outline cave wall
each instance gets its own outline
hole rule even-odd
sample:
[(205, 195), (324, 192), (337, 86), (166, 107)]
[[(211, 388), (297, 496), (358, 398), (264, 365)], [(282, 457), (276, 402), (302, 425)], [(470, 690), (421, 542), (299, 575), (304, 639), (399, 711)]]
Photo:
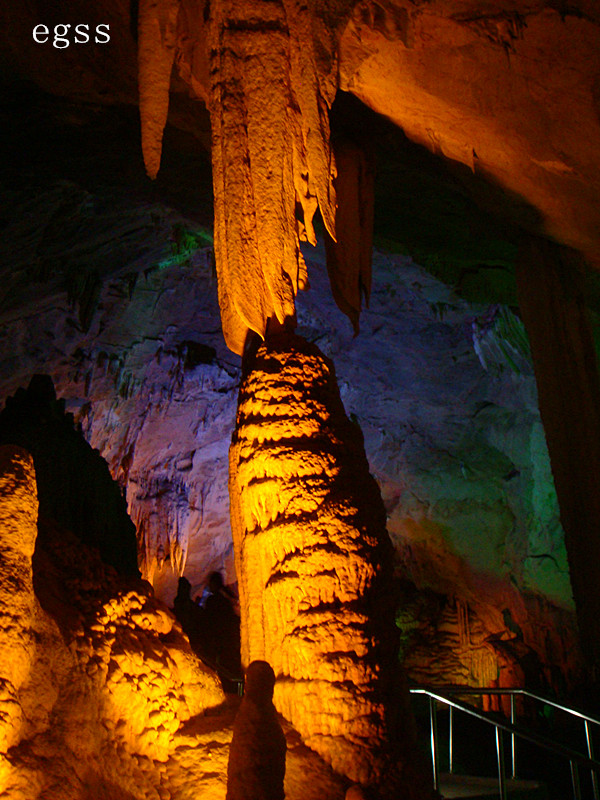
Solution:
[[(558, 686), (551, 663), (564, 665), (567, 684), (576, 678), (578, 668), (575, 621), (563, 537), (539, 411), (528, 345), (521, 323), (509, 308), (468, 304), (406, 257), (376, 253), (371, 307), (363, 313), (359, 337), (330, 297), (324, 250), (305, 249), (312, 289), (301, 294), (297, 312), (299, 332), (334, 360), (344, 407), (361, 424), (371, 471), (380, 485), (388, 515), (387, 526), (395, 545), (397, 571), (406, 577), (405, 613), (398, 618), (410, 672), (421, 680), (486, 682), (519, 672), (524, 653), (515, 655), (487, 638), (515, 639), (517, 629), (545, 666), (545, 679)], [(100, 451), (125, 495), (129, 512), (137, 527), (141, 569), (161, 598), (171, 603), (180, 571), (190, 578), (194, 595), (214, 568), (223, 571), (227, 584), (235, 583), (227, 485), (228, 448), (235, 417), (241, 361), (226, 350), (220, 331), (210, 232), (164, 203), (137, 200), (111, 176), (105, 186), (90, 186), (81, 173), (81, 183), (58, 181), (49, 173), (34, 199), (25, 186), (4, 188), (9, 215), (3, 263), (8, 287), (3, 306), (2, 393), (6, 399), (38, 372), (51, 373), (58, 393), (92, 445)], [(96, 295), (72, 289), (74, 272), (93, 276)], [(442, 654), (440, 670), (431, 673), (425, 653), (436, 648)], [(70, 244), (76, 229), (78, 246)]]
[(414, 141), (484, 179), (474, 191), (479, 203), (533, 233), (550, 236), (581, 251), (592, 264), (599, 264), (597, 203), (593, 187), (598, 175), (597, 145), (600, 138), (598, 95), (600, 25), (594, 4), (565, 7), (543, 2), (502, 3), (453, 2), (438, 0), (414, 10), (409, 2), (356, 3), (340, 37), (340, 87), (353, 93), (371, 108), (394, 122)]
[[(140, 76), (143, 144), (149, 174), (155, 175), (161, 150), (168, 170), (168, 141), (161, 142), (167, 113), (208, 145), (207, 119), (184, 99), (187, 91), (202, 99), (212, 120), (216, 215), (216, 267), (220, 274), (221, 311), (229, 344), (240, 353), (247, 329), (263, 332), (269, 318), (280, 323), (294, 316), (337, 356), (343, 340), (351, 358), (340, 371), (344, 401), (365, 427), (367, 451), (389, 507), (389, 523), (407, 579), (448, 599), (460, 629), (463, 601), (486, 617), (481, 641), (492, 635), (518, 636), (528, 614), (570, 613), (571, 601), (561, 533), (536, 406), (526, 343), (510, 309), (463, 307), (461, 320), (448, 314), (459, 302), (431, 288), (422, 309), (429, 317), (417, 349), (436, 343), (473, 378), (474, 394), (450, 394), (450, 404), (464, 406), (458, 422), (429, 401), (432, 393), (447, 401), (448, 374), (443, 388), (430, 382), (425, 358), (413, 358), (403, 343), (398, 372), (380, 363), (404, 403), (387, 402), (396, 421), (371, 417), (376, 405), (358, 391), (354, 345), (328, 328), (329, 305), (294, 307), (294, 295), (307, 281), (299, 238), (313, 239), (311, 220), (317, 203), (332, 236), (335, 176), (326, 112), (339, 85), (403, 128), (409, 137), (475, 177), (468, 189), (483, 206), (516, 225), (562, 239), (596, 260), (598, 15), (583, 1), (566, 9), (547, 2), (516, 2), (509, 11), (492, 2), (482, 13), (476, 2), (313, 4), (258, 4), (250, 11), (241, 3), (141, 3), (130, 8), (115, 0), (103, 9), (115, 31), (111, 51), (36, 49), (27, 35), (36, 14), (50, 13), (43, 3), (3, 12), (2, 58), (12, 71), (64, 96), (98, 102), (135, 102), (136, 70)], [(140, 205), (98, 184), (98, 174), (124, 168), (109, 157), (109, 140), (97, 149), (96, 168), (63, 160), (67, 182), (46, 173), (47, 151), (37, 142), (38, 159), (20, 173), (7, 162), (5, 237), (2, 244), (8, 287), (4, 297), (4, 397), (46, 367), (92, 444), (100, 449), (120, 483), (138, 530), (143, 570), (166, 598), (172, 596), (176, 575), (188, 568), (197, 589), (210, 568), (220, 568), (233, 580), (224, 473), (226, 430), (232, 419), (239, 364), (222, 346), (211, 287), (214, 255), (206, 249), (211, 234), (146, 197)], [(96, 132), (105, 112), (66, 105), (62, 109), (62, 132), (77, 126)], [(391, 280), (385, 284), (397, 311), (415, 306), (405, 281), (400, 291)], [(270, 159), (261, 161), (262, 145), (283, 170), (276, 175), (281, 208), (269, 193)], [(270, 118), (260, 85), (264, 74), (279, 110)], [(124, 175), (139, 181), (140, 164), (129, 150)], [(36, 182), (36, 201), (30, 207), (21, 176)], [(259, 309), (248, 303), (248, 287), (261, 284)], [(207, 170), (187, 187), (206, 192)], [(172, 320), (172, 308), (187, 309), (192, 297), (195, 309)], [(536, 599), (540, 593), (551, 606), (540, 612)], [(439, 578), (440, 564), (453, 575), (449, 582)], [(401, 259), (395, 263), (405, 273), (414, 267)], [(225, 174), (232, 159), (241, 168)], [(188, 411), (195, 403), (201, 421)], [(422, 383), (407, 380), (413, 371)]]
[[(467, 2), (314, 3), (162, 0), (125, 6), (115, 0), (106, 10), (116, 25), (115, 58), (104, 84), (99, 61), (67, 55), (76, 75), (86, 73), (85, 89), (47, 76), (60, 54), (37, 51), (32, 70), (19, 52), (20, 73), (72, 98), (132, 102), (136, 34), (143, 152), (148, 175), (157, 176), (172, 87), (204, 100), (211, 119), (215, 236), (167, 206), (69, 173), (37, 176), (32, 194), (7, 170), (4, 264), (8, 288), (2, 296), (5, 398), (35, 372), (49, 372), (82, 431), (107, 460), (136, 524), (142, 574), (170, 601), (177, 577), (186, 572), (197, 590), (210, 570), (219, 568), (246, 593), (244, 560), (233, 571), (226, 488), (226, 451), (240, 375), (239, 362), (224, 348), (242, 354), (249, 334), (292, 323), (337, 361), (346, 410), (364, 431), (369, 466), (384, 494), (399, 586), (397, 623), (409, 676), (422, 681), (523, 684), (542, 690), (570, 688), (580, 675), (580, 662), (565, 548), (539, 415), (527, 338), (513, 308), (468, 305), (408, 259), (377, 254), (374, 275), (380, 282), (360, 340), (352, 341), (324, 289), (322, 252), (308, 257), (299, 240), (316, 241), (311, 219), (318, 205), (327, 230), (334, 295), (358, 329), (358, 309), (370, 289), (370, 232), (359, 211), (371, 197), (367, 163), (337, 144), (337, 162), (331, 149), (328, 111), (338, 87), (347, 89), (431, 151), (473, 173), (466, 188), (482, 205), (517, 226), (562, 239), (597, 264), (597, 17), (543, 3), (516, 3), (513, 11)], [(178, 717), (194, 715), (176, 692), (152, 706), (160, 669), (148, 679), (154, 688), (144, 697), (138, 664), (157, 660), (177, 673), (177, 658), (145, 642), (146, 627), (168, 636), (174, 628), (144, 587), (101, 612), (67, 654), (37, 603), (68, 606), (25, 570), (24, 607), (56, 661), (57, 697), (42, 684), (36, 651), (27, 654), (31, 677), (7, 671), (6, 698), (17, 725), (33, 718), (36, 730), (7, 730), (9, 792), (19, 793), (24, 779), (47, 791), (38, 761), (65, 745), (70, 772), (64, 797), (101, 776), (98, 791), (138, 784), (165, 784), (181, 780), (169, 735), (179, 730)], [(92, 583), (110, 593), (99, 567), (80, 587), (68, 585), (85, 619)], [(349, 260), (344, 253), (344, 188), (349, 175), (353, 235)], [(366, 768), (347, 754), (327, 759), (358, 780), (371, 780)], [(206, 125), (173, 103), (172, 116), (206, 141)], [(100, 110), (63, 108), (63, 124), (86, 126)], [(90, 744), (72, 733), (101, 718), (101, 735)], [(23, 30), (34, 3), (22, 17), (4, 13), (8, 33)], [(68, 722), (56, 741), (46, 734), (52, 713)], [(68, 541), (68, 534), (45, 523), (46, 543)], [(292, 718), (296, 707), (281, 681), (278, 700)], [(305, 727), (300, 715), (297, 722), (307, 740), (327, 738), (327, 731)], [(40, 708), (29, 709), (36, 679), (45, 692)], [(75, 682), (61, 694), (70, 658)], [(32, 762), (22, 744), (36, 739), (38, 749)], [(308, 270), (314, 287), (303, 303), (295, 296), (308, 285)], [(283, 614), (291, 597), (273, 590)], [(106, 696), (129, 712), (105, 711)], [(120, 749), (133, 768), (111, 758)], [(76, 769), (82, 750), (88, 774)], [(358, 249), (368, 256), (349, 265)], [(220, 315), (215, 302), (216, 267)]]
[[(400, 0), (258, 3), (249, 8), (232, 0), (207, 3), (181, 0), (87, 3), (71, 0), (62, 21), (103, 21), (111, 26), (111, 46), (54, 48), (33, 43), (30, 32), (39, 21), (54, 26), (59, 17), (42, 1), (0, 11), (0, 56), (8, 74), (24, 77), (59, 95), (97, 103), (138, 102), (137, 79), (139, 74), (143, 140), (150, 174), (155, 176), (163, 149), (162, 134), (168, 111), (180, 127), (194, 131), (202, 145), (210, 148), (209, 114), (212, 124), (219, 267), (229, 296), (221, 295), (231, 342), (239, 349), (242, 334), (233, 335), (234, 327), (263, 329), (264, 323), (236, 289), (236, 281), (246, 273), (257, 283), (263, 317), (293, 315), (293, 297), (305, 280), (296, 237), (312, 239), (311, 219), (318, 203), (330, 233), (335, 232), (334, 161), (331, 155), (327, 111), (339, 87), (350, 92), (398, 126), (414, 141), (476, 178), (469, 186), (478, 203), (534, 234), (552, 236), (582, 252), (591, 263), (598, 264), (598, 178), (597, 145), (600, 135), (598, 95), (600, 19), (594, 1), (515, 0), (507, 6), (499, 0), (437, 0), (425, 3)], [(271, 203), (269, 184), (262, 178), (275, 169), (281, 202)], [(225, 211), (226, 194), (236, 195), (237, 220)], [(238, 170), (226, 175), (224, 162), (235, 155)], [(285, 255), (269, 249), (271, 240), (284, 247)], [(251, 154), (256, 168), (242, 167)], [(221, 239), (229, 225), (228, 245)], [(258, 228), (271, 231), (266, 241)], [(295, 214), (296, 200), (303, 212)]]

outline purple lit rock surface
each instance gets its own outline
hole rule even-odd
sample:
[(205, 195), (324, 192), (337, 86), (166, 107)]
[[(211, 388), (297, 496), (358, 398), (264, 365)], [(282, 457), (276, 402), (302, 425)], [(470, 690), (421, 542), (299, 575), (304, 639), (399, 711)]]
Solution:
[[(432, 678), (416, 663), (423, 659), (413, 637), (419, 629), (428, 645), (442, 652), (441, 679), (485, 681), (513, 673), (520, 659), (502, 643), (520, 636), (545, 662), (550, 646), (565, 654), (572, 645), (572, 603), (566, 555), (526, 341), (520, 320), (506, 307), (471, 306), (406, 257), (376, 253), (370, 309), (363, 312), (359, 337), (331, 300), (322, 249), (305, 248), (311, 288), (298, 298), (298, 331), (333, 359), (345, 408), (361, 426), (372, 471), (380, 485), (389, 517), (388, 529), (396, 547), (397, 567), (409, 586), (399, 617), (409, 665), (418, 679)], [(241, 362), (224, 346), (219, 319), (210, 232), (161, 202), (153, 203), (64, 180), (51, 182), (36, 191), (17, 188), (3, 190), (2, 202), (9, 212), (0, 254), (5, 288), (0, 309), (0, 392), (4, 399), (38, 372), (49, 373), (88, 441), (101, 452), (126, 495), (129, 511), (137, 528), (141, 569), (161, 597), (171, 604), (179, 574), (187, 575), (196, 594), (212, 570), (222, 570), (227, 584), (235, 583), (227, 490), (227, 455), (235, 417)]]

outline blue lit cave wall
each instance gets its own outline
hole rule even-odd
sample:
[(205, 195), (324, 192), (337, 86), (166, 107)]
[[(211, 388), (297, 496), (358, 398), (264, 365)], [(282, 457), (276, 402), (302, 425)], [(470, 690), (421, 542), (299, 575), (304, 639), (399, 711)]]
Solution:
[[(143, 180), (134, 112), (40, 103), (32, 113), (42, 114), (54, 157), (44, 142), (28, 141), (27, 156), (3, 165), (0, 203), (4, 211), (0, 256), (3, 289), (0, 304), (0, 392), (3, 402), (38, 373), (48, 374), (88, 442), (102, 454), (122, 491), (137, 532), (140, 569), (166, 603), (172, 603), (179, 574), (187, 575), (196, 594), (212, 570), (222, 570), (227, 583), (235, 584), (227, 486), (228, 450), (235, 419), (241, 362), (224, 345), (218, 311), (210, 221), (210, 177), (193, 182), (174, 161), (178, 148), (167, 148), (163, 177), (149, 190)], [(333, 359), (345, 408), (362, 429), (371, 468), (381, 487), (395, 550), (402, 653), (410, 677), (418, 681), (508, 685), (525, 681), (539, 688), (564, 688), (577, 680), (580, 663), (564, 540), (539, 411), (527, 337), (509, 295), (453, 291), (453, 253), (422, 246), (422, 267), (386, 235), (395, 222), (387, 207), (388, 221), (374, 256), (373, 291), (357, 337), (330, 297), (323, 249), (305, 248), (311, 288), (298, 299), (298, 331)], [(178, 134), (181, 153), (187, 147), (185, 136)], [(98, 148), (88, 145), (92, 130)]]

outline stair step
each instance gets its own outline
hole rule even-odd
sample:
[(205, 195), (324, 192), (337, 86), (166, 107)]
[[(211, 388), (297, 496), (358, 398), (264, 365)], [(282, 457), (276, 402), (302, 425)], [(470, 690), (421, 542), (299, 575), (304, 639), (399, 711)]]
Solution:
[[(447, 799), (469, 798), (469, 800), (488, 800), (499, 797), (498, 778), (493, 778), (458, 775), (457, 774), (441, 773), (439, 777), (439, 790), (442, 798)], [(507, 796), (513, 800), (547, 800), (548, 795), (546, 786), (540, 782), (531, 780), (513, 779), (506, 779)]]

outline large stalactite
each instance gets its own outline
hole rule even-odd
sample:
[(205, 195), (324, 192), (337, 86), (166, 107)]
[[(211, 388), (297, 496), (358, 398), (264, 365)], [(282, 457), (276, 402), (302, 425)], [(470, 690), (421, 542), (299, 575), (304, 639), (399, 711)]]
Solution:
[[(335, 232), (335, 197), (332, 182), (334, 170), (329, 142), (328, 109), (336, 89), (332, 80), (320, 80), (311, 47), (310, 23), (306, 8), (293, 0), (248, 3), (243, 0), (220, 0), (210, 5), (211, 77), (209, 108), (211, 113), (213, 178), (215, 207), (215, 249), (219, 279), (219, 296), (225, 339), (232, 350), (241, 354), (249, 330), (264, 336), (268, 320), (273, 318), (282, 324), (295, 314), (295, 294), (307, 284), (306, 268), (298, 246), (300, 238), (316, 243), (312, 220), (318, 205), (330, 234)], [(291, 27), (306, 29), (302, 43), (289, 33)]]
[(138, 29), (139, 37), (138, 65), (143, 156), (149, 176), (155, 178), (159, 169), (173, 64), (194, 95), (206, 103), (211, 118), (213, 183), (215, 210), (215, 249), (223, 330), (229, 348), (241, 355), (249, 332), (265, 335), (270, 319), (281, 325), (294, 319), (296, 294), (309, 283), (299, 241), (317, 242), (312, 218), (319, 209), (328, 240), (328, 267), (335, 299), (357, 329), (362, 297), (368, 297), (370, 285), (370, 256), (373, 201), (370, 168), (359, 148), (337, 143), (343, 170), (338, 182), (343, 198), (336, 204), (336, 161), (330, 138), (329, 112), (339, 84), (335, 31), (328, 26), (315, 6), (294, 0), (263, 0), (251, 3), (240, 0), (217, 0), (200, 6), (192, 0), (140, 0)]
[[(390, 543), (385, 527), (385, 512), (375, 480), (370, 475), (359, 428), (345, 415), (332, 367), (317, 347), (290, 333), (268, 338), (253, 358), (241, 387), (237, 424), (230, 453), (230, 492), (242, 615), (242, 654), (245, 664), (257, 659), (270, 661), (277, 676), (275, 703), (300, 732), (305, 740), (337, 770), (360, 783), (379, 782), (398, 758), (404, 774), (413, 764), (406, 756), (413, 744), (406, 717), (402, 737), (404, 752), (398, 752), (395, 716), (406, 697), (402, 692), (397, 660), (397, 632), (394, 625)], [(412, 784), (422, 791), (414, 777), (402, 785)]]

